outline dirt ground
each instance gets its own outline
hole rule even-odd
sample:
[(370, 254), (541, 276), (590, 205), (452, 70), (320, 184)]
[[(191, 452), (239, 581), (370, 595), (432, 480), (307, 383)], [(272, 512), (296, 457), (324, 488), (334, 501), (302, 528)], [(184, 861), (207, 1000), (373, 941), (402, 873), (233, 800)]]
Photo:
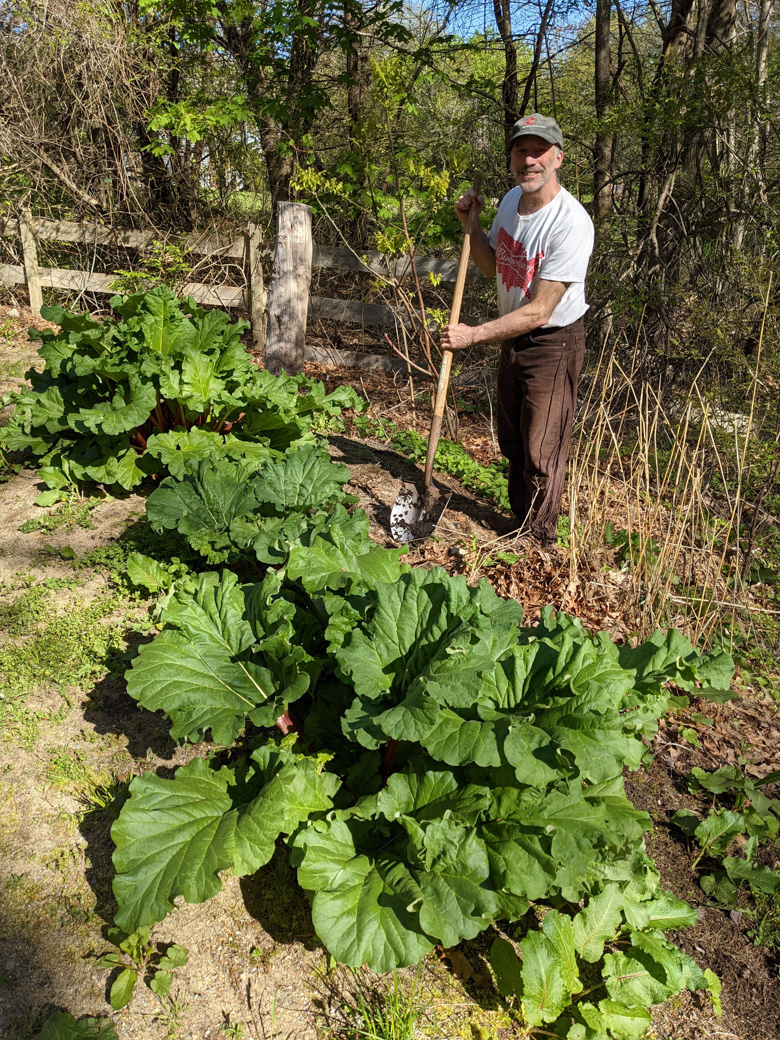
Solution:
[[(0, 1035), (10, 1040), (32, 1040), (52, 1009), (113, 1017), (121, 1040), (236, 1037), (309, 1039), (343, 1028), (357, 989), (384, 985), (377, 977), (333, 968), (314, 934), (307, 903), (281, 853), (251, 879), (225, 878), (222, 893), (202, 906), (180, 906), (152, 935), (157, 943), (175, 942), (189, 949), (189, 963), (176, 971), (171, 1000), (164, 1005), (139, 981), (132, 1003), (115, 1014), (106, 1001), (113, 974), (94, 959), (111, 948), (104, 935), (111, 918), (111, 804), (95, 807), (93, 795), (150, 768), (166, 774), (194, 753), (174, 746), (163, 718), (139, 710), (126, 694), (122, 677), (124, 659), (149, 627), (146, 604), (114, 586), (109, 565), (77, 566), (85, 555), (110, 545), (139, 522), (144, 500), (139, 494), (103, 500), (79, 523), (23, 533), (18, 528), (45, 513), (33, 501), (41, 489), (32, 470), (23, 469), (0, 487), (0, 647), (21, 640), (13, 607), (30, 590), (45, 589), (43, 624), (78, 618), (86, 605), (99, 607), (97, 653), (68, 684), (50, 682), (44, 669), (28, 687), (27, 715), (6, 711), (0, 742)], [(729, 911), (710, 906), (690, 868), (695, 854), (669, 820), (679, 807), (706, 811), (706, 800), (689, 794), (686, 778), (694, 764), (709, 770), (747, 757), (746, 770), (759, 777), (780, 768), (775, 702), (747, 681), (737, 681), (737, 699), (721, 706), (700, 703), (665, 720), (652, 746), (653, 764), (626, 778), (629, 796), (655, 820), (647, 843), (668, 888), (700, 909), (700, 923), (671, 937), (703, 966), (712, 968), (722, 980), (723, 1016), (715, 1017), (710, 1000), (690, 994), (656, 1009), (651, 1035), (656, 1040), (779, 1040), (780, 990), (776, 952), (753, 941), (756, 922), (748, 907)], [(620, 571), (582, 568), (574, 581), (567, 549), (513, 545), (519, 560), (510, 564), (489, 563), (496, 547), (510, 546), (489, 528), (496, 510), (447, 476), (438, 479), (452, 494), (436, 537), (412, 550), (408, 562), (489, 579), (501, 594), (519, 599), (530, 623), (548, 602), (621, 639), (636, 629), (636, 618), (626, 608)], [(421, 968), (422, 1036), (503, 1038), (522, 1035), (485, 975), (487, 935), (460, 947), (464, 962), (433, 954)], [(371, 519), (373, 538), (389, 546), (389, 511), (402, 480), (419, 481), (419, 470), (382, 442), (336, 435), (329, 439), (332, 456), (351, 467), (351, 489)], [(397, 422), (424, 429), (424, 416), (415, 417), (392, 378), (370, 373), (356, 382)], [(464, 417), (463, 438), (481, 462), (491, 461), (495, 450), (485, 416)], [(7, 351), (0, 345), (0, 381), (17, 384), (31, 349), (15, 334)], [(333, 384), (350, 376), (314, 365), (311, 371)], [(65, 761), (82, 765), (87, 779), (54, 770)], [(681, 734), (682, 729), (699, 734), (699, 749)], [(705, 726), (692, 717), (696, 710), (713, 720)]]

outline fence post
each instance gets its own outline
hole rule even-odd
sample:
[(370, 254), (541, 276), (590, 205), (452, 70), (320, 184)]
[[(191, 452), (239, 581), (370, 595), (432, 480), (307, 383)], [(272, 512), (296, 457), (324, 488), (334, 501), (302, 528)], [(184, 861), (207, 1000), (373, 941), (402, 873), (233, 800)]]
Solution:
[(33, 230), (33, 220), (29, 208), (24, 208), (19, 219), (19, 227), (22, 244), (25, 273), (31, 312), (40, 317), (40, 311), (43, 303), (39, 272), (36, 242)]
[(264, 282), (260, 253), (262, 238), (260, 226), (254, 223), (249, 223), (247, 239), (248, 253), (248, 266), (249, 308), (252, 333), (253, 346), (255, 350), (261, 353), (265, 351), (266, 335), (266, 310), (267, 294)]
[(305, 335), (313, 252), (311, 228), (312, 209), (307, 205), (280, 201), (277, 206), (277, 233), (272, 278), (267, 297), (268, 318), (265, 357), (265, 366), (272, 374), (297, 374), (303, 370)]

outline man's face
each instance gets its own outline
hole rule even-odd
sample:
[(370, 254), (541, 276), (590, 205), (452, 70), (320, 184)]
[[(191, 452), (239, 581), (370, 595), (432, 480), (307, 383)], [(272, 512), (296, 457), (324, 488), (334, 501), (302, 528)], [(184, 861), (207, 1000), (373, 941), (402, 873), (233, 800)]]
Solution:
[(536, 193), (541, 190), (552, 180), (563, 159), (563, 153), (558, 147), (535, 135), (524, 135), (513, 142), (510, 157), (510, 170), (517, 185), (522, 187), (524, 194)]

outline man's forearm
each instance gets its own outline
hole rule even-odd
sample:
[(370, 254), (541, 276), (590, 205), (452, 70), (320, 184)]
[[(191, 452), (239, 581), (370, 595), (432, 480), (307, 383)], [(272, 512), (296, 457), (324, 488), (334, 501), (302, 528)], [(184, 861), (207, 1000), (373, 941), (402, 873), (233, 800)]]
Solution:
[(486, 234), (480, 225), (473, 233), (470, 240), (470, 252), (471, 258), (482, 273), (489, 278), (495, 277), (496, 271), (495, 253), (490, 245)]
[(470, 340), (468, 345), (473, 346), (505, 341), (533, 331), (545, 325), (549, 319), (549, 314), (538, 307), (532, 301), (526, 305), (496, 319), (477, 326), (472, 326), (467, 335)]

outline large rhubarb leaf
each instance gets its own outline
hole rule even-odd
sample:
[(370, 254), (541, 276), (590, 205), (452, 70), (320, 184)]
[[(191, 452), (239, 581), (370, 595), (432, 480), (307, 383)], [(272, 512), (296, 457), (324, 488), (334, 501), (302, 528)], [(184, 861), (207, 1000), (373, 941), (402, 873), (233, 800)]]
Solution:
[(370, 822), (334, 820), (315, 823), (300, 831), (295, 839), (293, 864), (298, 866), (298, 879), (303, 888), (313, 892), (312, 915), (317, 934), (329, 950), (340, 962), (356, 967), (366, 963), (379, 973), (419, 962), (434, 945), (433, 940), (421, 932), (418, 913), (413, 908), (423, 898), (401, 851), (387, 849), (387, 833)]
[(114, 865), (117, 872), (113, 885), (119, 908), (114, 921), (128, 933), (163, 919), (173, 908), (173, 899), (180, 894), (189, 902), (203, 902), (221, 889), (218, 873), (234, 865), (233, 837), (235, 818), (229, 814), (232, 804), (228, 789), (233, 774), (227, 768), (214, 773), (202, 759), (196, 759), (179, 769), (173, 780), (166, 780), (148, 772), (130, 782), (130, 795), (112, 829), (112, 838), (115, 844)]
[(257, 489), (257, 501), (271, 506), (270, 515), (284, 515), (288, 512), (303, 512), (326, 504), (353, 500), (343, 492), (343, 485), (349, 481), (349, 471), (346, 466), (333, 462), (327, 452), (316, 446), (308, 446), (290, 453), (282, 461), (265, 465), (262, 474), (262, 486)]
[(199, 758), (178, 769), (172, 781), (147, 773), (131, 782), (130, 795), (112, 829), (115, 869), (114, 891), (119, 907), (115, 922), (128, 933), (163, 919), (173, 908), (175, 898), (180, 895), (189, 902), (202, 902), (221, 889), (220, 872), (231, 867), (238, 875), (252, 873), (271, 858), (279, 834), (292, 834), (303, 820), (330, 809), (339, 781), (333, 774), (324, 773), (318, 760), (292, 751), (287, 747), (268, 746), (255, 752), (248, 763), (215, 771)]
[(410, 962), (407, 958), (429, 948), (432, 938), (449, 947), (482, 931), (499, 913), (500, 901), (491, 881), (488, 850), (472, 823), (487, 804), (488, 791), (462, 785), (450, 772), (433, 770), (430, 760), (418, 758), (392, 777), (386, 789), (377, 795), (360, 798), (352, 809), (300, 831), (294, 842), (301, 885), (314, 891), (313, 916), (318, 935), (334, 955), (355, 966), (366, 962), (380, 970)]
[(575, 961), (574, 946), (574, 933), (571, 920), (562, 916), (554, 909), (545, 916), (541, 931), (530, 932), (521, 942), (523, 991), (522, 1002), (524, 1015), (529, 1025), (534, 1026), (555, 1021), (581, 987)]
[[(378, 583), (371, 597), (375, 605), (367, 621), (348, 635), (334, 653), (343, 675), (350, 678), (358, 695), (345, 716), (344, 729), (367, 748), (377, 746), (387, 738), (426, 742), (423, 735), (431, 729), (431, 719), (421, 695), (428, 690), (433, 697), (464, 706), (472, 704), (495, 659), (517, 638), (513, 623), (519, 615), (497, 606), (491, 616), (482, 609), (487, 596), (483, 588), (470, 588), (463, 579), (452, 578), (444, 572), (437, 569), (404, 573), (394, 583)], [(454, 733), (452, 754), (442, 759), (451, 763), (471, 760), (473, 740), (460, 750)], [(497, 764), (496, 752), (488, 748), (481, 757), (485, 764)]]
[(169, 476), (147, 499), (147, 513), (151, 526), (158, 531), (166, 529), (178, 530), (211, 563), (225, 562), (238, 556), (238, 552), (230, 536), (230, 526), (236, 519), (253, 515), (257, 510), (257, 498), (258, 478), (254, 477), (252, 467), (240, 462), (236, 463), (208, 458), (192, 464), (181, 481)]
[(275, 680), (262, 654), (253, 652), (259, 639), (249, 620), (245, 590), (238, 585), (235, 575), (226, 573), (218, 586), (212, 585), (207, 576), (201, 578), (194, 594), (177, 593), (162, 617), (167, 627), (150, 643), (142, 646), (128, 676), (128, 691), (142, 706), (152, 710), (163, 710), (173, 723), (172, 736), (179, 741), (199, 741), (209, 728), (216, 743), (230, 745), (244, 726), (247, 715), (262, 707), (264, 722), (272, 721), (273, 713), (281, 714), (287, 701), (300, 696), (308, 684), (308, 679), (296, 671), (287, 687)]
[(191, 473), (193, 464), (209, 458), (219, 458), (245, 460), (251, 465), (253, 470), (259, 469), (271, 454), (270, 449), (260, 442), (242, 440), (230, 434), (226, 435), (193, 427), (188, 431), (179, 429), (151, 436), (147, 444), (147, 453), (157, 459), (173, 478), (183, 479), (187, 473)]
[(287, 568), (290, 579), (300, 579), (308, 592), (317, 592), (325, 588), (333, 590), (347, 587), (352, 588), (357, 584), (370, 587), (380, 582), (395, 582), (403, 570), (398, 557), (407, 549), (385, 549), (370, 541), (366, 533), (365, 540), (355, 538), (354, 534), (342, 525), (329, 524), (307, 545), (299, 544), (291, 546)]

